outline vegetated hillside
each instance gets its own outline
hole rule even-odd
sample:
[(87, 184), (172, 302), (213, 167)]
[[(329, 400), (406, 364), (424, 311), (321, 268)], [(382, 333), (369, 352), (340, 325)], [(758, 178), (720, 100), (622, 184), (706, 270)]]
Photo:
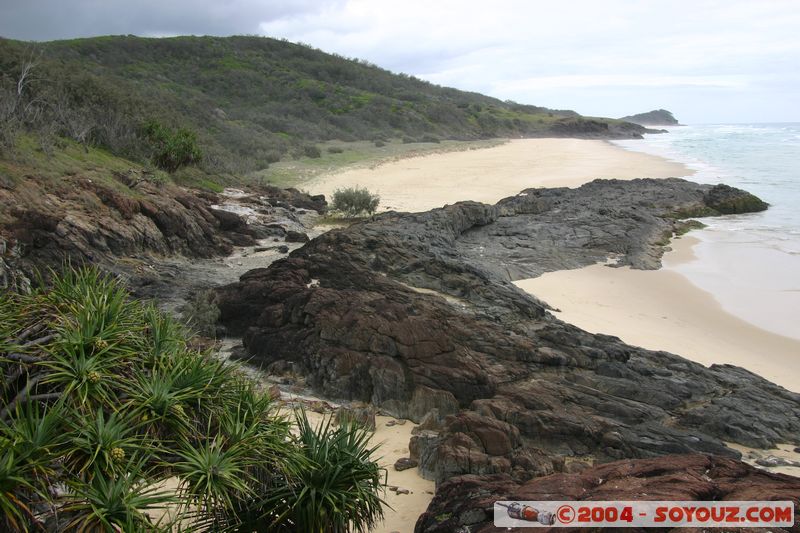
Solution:
[(679, 125), (678, 121), (669, 110), (659, 109), (643, 113), (623, 117), (619, 120), (627, 121), (644, 126), (660, 126)]
[[(18, 94), (20, 73), (25, 64), (34, 65), (21, 89), (28, 101), (46, 102), (33, 125), (42, 134), (69, 137), (138, 161), (152, 156), (143, 140), (142, 125), (154, 119), (169, 128), (186, 128), (197, 135), (204, 168), (213, 172), (245, 172), (263, 168), (282, 158), (318, 155), (314, 142), (331, 139), (366, 140), (404, 138), (406, 142), (522, 136), (634, 137), (645, 131), (642, 127), (618, 120), (585, 118), (572, 111), (560, 111), (503, 101), (478, 94), (440, 87), (403, 74), (398, 75), (361, 61), (351, 60), (297, 44), (262, 37), (182, 37), (163, 39), (116, 36), (33, 44), (0, 39), (0, 70), (2, 74), (1, 113), (7, 114)], [(7, 130), (13, 121), (5, 120)]]

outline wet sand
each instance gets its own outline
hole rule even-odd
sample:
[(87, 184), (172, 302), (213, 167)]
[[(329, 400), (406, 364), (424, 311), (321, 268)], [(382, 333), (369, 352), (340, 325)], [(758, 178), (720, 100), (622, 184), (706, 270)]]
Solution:
[(665, 268), (655, 271), (633, 270), (627, 267), (615, 268), (599, 264), (579, 269), (547, 273), (538, 278), (518, 281), (518, 286), (542, 299), (560, 311), (553, 314), (561, 319), (591, 332), (615, 335), (627, 343), (655, 350), (665, 350), (703, 364), (732, 364), (743, 367), (793, 391), (800, 391), (800, 341), (764, 330), (725, 311), (712, 295), (696, 287), (686, 277), (670, 268), (690, 260), (693, 256), (692, 246), (697, 240), (688, 236), (672, 241), (673, 250), (665, 255)]

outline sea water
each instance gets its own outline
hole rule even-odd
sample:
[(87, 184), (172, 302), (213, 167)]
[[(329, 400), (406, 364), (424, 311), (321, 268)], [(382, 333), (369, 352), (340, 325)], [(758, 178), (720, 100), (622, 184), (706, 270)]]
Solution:
[(682, 162), (695, 171), (688, 179), (701, 183), (723, 183), (744, 189), (758, 196), (771, 205), (765, 212), (700, 219), (708, 227), (690, 234), (701, 241), (693, 248), (695, 260), (667, 266), (685, 275), (693, 284), (711, 293), (724, 309), (761, 328), (790, 337), (800, 338), (800, 123), (776, 123), (772, 124), (736, 124), (692, 125), (667, 128), (669, 133), (648, 135), (642, 140), (617, 141), (619, 145), (628, 149), (647, 152)]

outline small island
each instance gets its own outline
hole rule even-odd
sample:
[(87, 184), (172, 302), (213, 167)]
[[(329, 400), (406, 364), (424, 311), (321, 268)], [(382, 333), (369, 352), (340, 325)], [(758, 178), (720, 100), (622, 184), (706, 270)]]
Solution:
[(659, 109), (623, 117), (620, 120), (634, 123), (643, 126), (675, 126), (680, 125), (678, 121), (669, 110), (662, 109)]

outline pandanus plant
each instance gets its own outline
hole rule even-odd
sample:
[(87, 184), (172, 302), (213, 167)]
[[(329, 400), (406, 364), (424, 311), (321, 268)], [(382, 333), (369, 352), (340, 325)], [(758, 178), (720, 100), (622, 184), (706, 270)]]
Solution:
[(302, 531), (326, 533), (369, 530), (382, 515), (382, 477), (368, 433), (353, 425), (312, 427), (304, 415), (297, 415), (298, 435), (290, 431), (292, 425), (258, 384), (237, 366), (189, 348), (182, 326), (152, 306), (131, 299), (117, 280), (88, 267), (50, 275), (51, 281), (30, 294), (0, 293), (0, 531), (31, 531), (142, 532), (179, 530), (252, 531)]

